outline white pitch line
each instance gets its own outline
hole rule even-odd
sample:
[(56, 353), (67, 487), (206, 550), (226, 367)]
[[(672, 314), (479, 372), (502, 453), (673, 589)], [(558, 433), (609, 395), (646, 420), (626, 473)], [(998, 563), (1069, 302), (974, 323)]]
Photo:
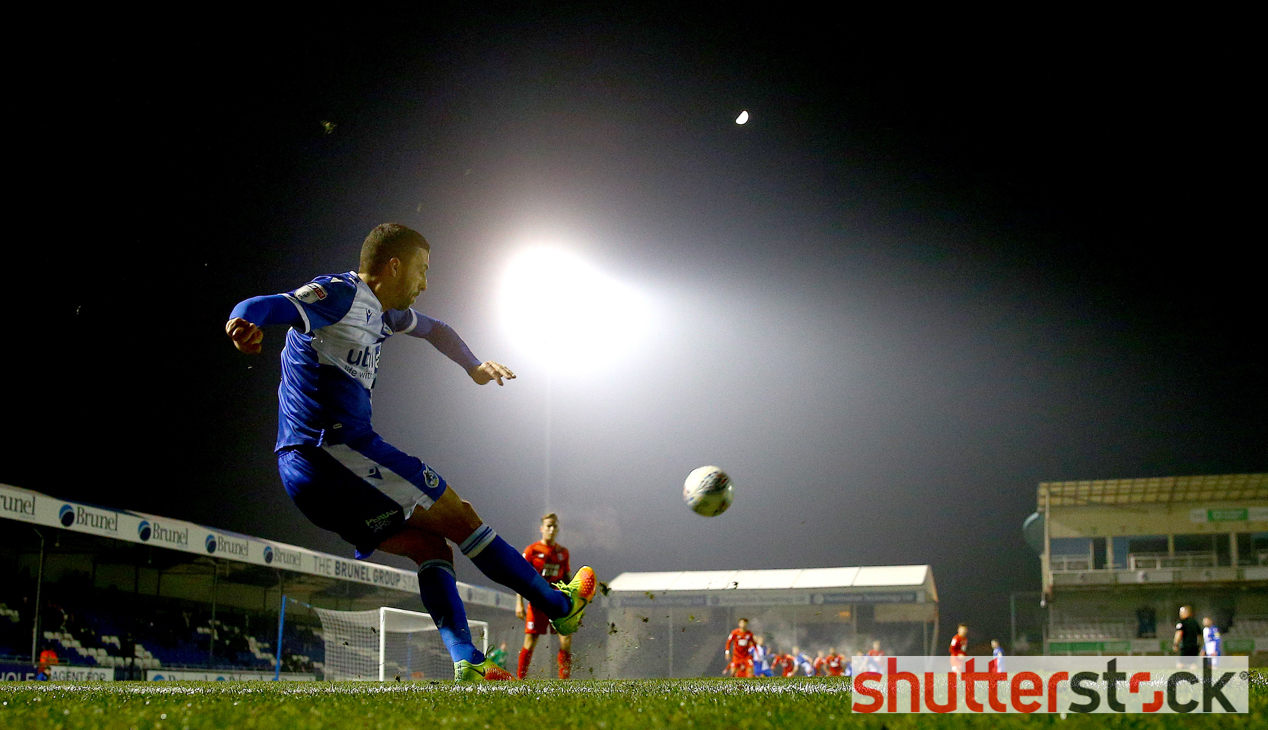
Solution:
[(629, 680), (575, 680), (567, 682), (488, 682), (476, 684), (456, 684), (451, 681), (386, 683), (333, 683), (317, 681), (279, 685), (250, 682), (219, 683), (205, 687), (176, 685), (163, 682), (140, 684), (85, 683), (81, 684), (41, 683), (16, 683), (4, 689), (52, 694), (64, 693), (77, 694), (104, 693), (119, 695), (260, 695), (289, 696), (409, 694), (471, 692), (483, 694), (570, 695), (617, 695), (638, 694), (645, 697), (664, 696), (737, 696), (755, 694), (792, 695), (841, 694), (852, 691), (847, 681), (780, 683), (723, 681), (695, 682), (688, 680), (676, 685), (664, 680), (649, 685)]

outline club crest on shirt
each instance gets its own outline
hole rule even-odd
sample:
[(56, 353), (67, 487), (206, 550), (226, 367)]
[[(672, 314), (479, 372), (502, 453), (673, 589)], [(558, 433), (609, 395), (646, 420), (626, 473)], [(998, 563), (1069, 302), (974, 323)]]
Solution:
[(436, 488), (439, 483), (439, 476), (429, 468), (425, 468), (423, 476), (424, 482), (427, 484), (429, 488)]
[(308, 304), (312, 304), (325, 299), (328, 295), (325, 289), (320, 284), (314, 283), (310, 283), (296, 290), (293, 294), (299, 301)]

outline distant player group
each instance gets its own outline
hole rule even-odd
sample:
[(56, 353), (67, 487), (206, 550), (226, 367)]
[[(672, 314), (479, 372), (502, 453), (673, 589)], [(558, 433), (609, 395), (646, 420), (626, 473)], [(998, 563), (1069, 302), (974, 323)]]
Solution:
[[(765, 639), (749, 630), (749, 619), (740, 617), (737, 627), (727, 637), (724, 654), (728, 661), (724, 675), (734, 677), (853, 676), (852, 656), (839, 654), (835, 647), (818, 651), (813, 660), (797, 646), (792, 646), (790, 652), (784, 653), (766, 645)], [(964, 671), (964, 660), (968, 653), (968, 625), (961, 623), (949, 646), (953, 671)], [(871, 648), (864, 655), (866, 671), (883, 672), (882, 660), (886, 657), (881, 640), (871, 642)], [(996, 663), (996, 671), (1003, 671), (1005, 658), (999, 640), (991, 640), (992, 662)]]
[[(764, 637), (755, 635), (749, 629), (749, 619), (740, 617), (737, 627), (727, 638), (724, 654), (728, 661), (724, 675), (736, 677), (847, 676), (851, 675), (851, 657), (840, 654), (835, 647), (817, 650), (816, 658), (812, 659), (797, 646), (792, 646), (789, 652), (783, 653), (766, 644)], [(874, 658), (884, 656), (878, 640), (867, 655)]]

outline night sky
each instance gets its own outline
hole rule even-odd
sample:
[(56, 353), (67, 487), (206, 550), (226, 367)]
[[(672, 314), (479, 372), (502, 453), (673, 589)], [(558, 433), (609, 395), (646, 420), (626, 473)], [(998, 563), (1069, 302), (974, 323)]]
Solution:
[[(429, 287), (415, 307), (454, 326), (480, 358), (502, 361), (521, 376), (506, 387), (479, 387), (423, 341), (389, 340), (375, 396), (376, 425), (389, 441), (429, 462), (512, 544), (530, 543), (544, 505), (546, 367), (516, 345), (499, 318), (498, 293), (508, 259), (531, 244), (560, 245), (641, 292), (651, 305), (644, 333), (621, 358), (572, 359), (550, 377), (551, 507), (562, 514), (561, 542), (608, 579), (623, 571), (932, 563), (942, 602), (942, 645), (960, 619), (974, 622), (976, 639), (1007, 635), (1008, 592), (1038, 590), (1039, 563), (1020, 535), (1040, 481), (1268, 471), (1264, 306), (1258, 128), (1248, 44), (1200, 23), (1076, 18), (882, 19), (774, 10), (742, 15), (668, 5), (633, 11), (553, 3), (549, 11), (438, 8), (393, 12), (354, 5), (275, 18), (210, 8), (203, 15), (90, 17), (17, 83), (27, 109), (10, 144), (27, 188), (12, 216), (26, 221), (6, 256), (47, 332), (14, 345), (6, 367), (11, 395), (0, 481), (71, 499), (165, 515), (342, 554), (350, 548), (308, 524), (282, 491), (273, 456), (281, 329), (266, 332), (265, 354), (251, 359), (234, 351), (221, 329), (235, 302), (355, 268), (361, 238), (377, 223), (396, 220), (420, 230), (433, 245)], [(710, 521), (691, 514), (679, 499), (683, 476), (704, 463), (723, 466), (737, 483), (734, 507)], [(486, 582), (462, 559), (460, 579)]]

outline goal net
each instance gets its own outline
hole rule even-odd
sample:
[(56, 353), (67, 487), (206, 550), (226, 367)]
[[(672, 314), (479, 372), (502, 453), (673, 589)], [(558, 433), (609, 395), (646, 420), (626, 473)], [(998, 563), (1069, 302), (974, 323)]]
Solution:
[[(451, 679), (453, 675), (453, 662), (429, 614), (386, 607), (363, 611), (342, 611), (312, 607), (322, 624), (325, 649), (324, 672), (326, 680), (359, 680), (368, 681), (436, 679)], [(473, 643), (482, 650), (487, 650), (488, 623), (481, 621), (469, 621)]]

